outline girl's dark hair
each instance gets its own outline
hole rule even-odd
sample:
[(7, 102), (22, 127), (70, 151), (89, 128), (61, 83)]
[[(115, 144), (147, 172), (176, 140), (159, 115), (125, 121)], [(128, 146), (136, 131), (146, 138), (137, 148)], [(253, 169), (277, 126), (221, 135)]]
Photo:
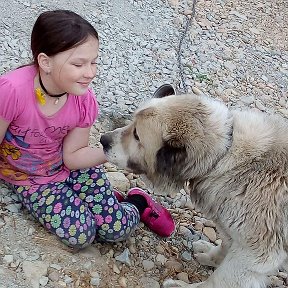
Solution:
[(31, 36), (31, 47), (33, 58), (33, 64), (38, 65), (37, 57), (41, 52), (46, 54), (48, 56), (52, 56), (60, 52), (66, 51), (83, 43), (90, 36), (92, 36), (99, 40), (97, 31), (95, 29), (91, 24), (79, 15), (69, 10), (55, 10), (51, 11), (43, 12), (37, 19), (34, 25)]

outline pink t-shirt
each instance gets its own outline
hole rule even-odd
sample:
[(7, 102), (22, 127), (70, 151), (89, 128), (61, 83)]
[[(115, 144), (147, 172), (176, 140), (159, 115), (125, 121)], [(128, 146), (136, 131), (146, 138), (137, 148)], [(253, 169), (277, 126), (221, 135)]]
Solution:
[(11, 71), (7, 74), (0, 77), (0, 117), (10, 123), (4, 138), (0, 146), (0, 178), (10, 183), (18, 185), (44, 184), (51, 182), (61, 181), (67, 178), (70, 173), (63, 163), (63, 139), (72, 128), (79, 127), (90, 127), (95, 120), (98, 114), (98, 106), (95, 95), (89, 88), (86, 94), (79, 96), (69, 94), (65, 105), (57, 112), (51, 116), (45, 116), (40, 110), (35, 96), (34, 85), (34, 78), (37, 72), (35, 66), (28, 66)]

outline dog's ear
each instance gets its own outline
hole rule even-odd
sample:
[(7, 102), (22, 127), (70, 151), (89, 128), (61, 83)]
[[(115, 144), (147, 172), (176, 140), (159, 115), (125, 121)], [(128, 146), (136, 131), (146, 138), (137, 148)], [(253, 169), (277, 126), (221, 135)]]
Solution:
[(177, 174), (180, 176), (181, 171), (187, 157), (187, 152), (185, 146), (176, 145), (172, 145), (176, 143), (172, 141), (167, 141), (158, 151), (156, 157), (156, 168), (157, 172), (163, 175), (174, 178)]
[(171, 95), (176, 95), (176, 92), (172, 85), (168, 84), (164, 84), (158, 88), (153, 95), (153, 98), (161, 98)]

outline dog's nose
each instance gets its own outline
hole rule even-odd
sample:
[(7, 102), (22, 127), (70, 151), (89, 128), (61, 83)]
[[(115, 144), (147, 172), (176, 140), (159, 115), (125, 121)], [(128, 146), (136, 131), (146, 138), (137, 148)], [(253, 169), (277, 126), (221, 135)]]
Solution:
[(105, 150), (109, 150), (107, 149), (111, 148), (112, 141), (112, 137), (111, 134), (107, 133), (105, 134), (103, 134), (100, 139), (100, 143), (101, 143), (104, 149)]

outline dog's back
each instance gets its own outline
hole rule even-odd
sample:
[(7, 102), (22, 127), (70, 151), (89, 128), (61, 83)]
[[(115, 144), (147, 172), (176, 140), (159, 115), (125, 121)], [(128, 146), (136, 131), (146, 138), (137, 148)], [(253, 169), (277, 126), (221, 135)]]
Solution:
[[(230, 236), (234, 236), (236, 241), (242, 241), (241, 245), (246, 244), (251, 249), (258, 250), (258, 255), (266, 255), (265, 251), (273, 249), (281, 250), (286, 247), (288, 236), (288, 164), (288, 121), (277, 116), (251, 111), (232, 111), (233, 117), (233, 139), (230, 148), (227, 153), (212, 171), (203, 180), (199, 182), (192, 196), (205, 212), (213, 219), (219, 219), (220, 223), (225, 223), (223, 228), (229, 231)], [(195, 194), (200, 193), (197, 198)]]

